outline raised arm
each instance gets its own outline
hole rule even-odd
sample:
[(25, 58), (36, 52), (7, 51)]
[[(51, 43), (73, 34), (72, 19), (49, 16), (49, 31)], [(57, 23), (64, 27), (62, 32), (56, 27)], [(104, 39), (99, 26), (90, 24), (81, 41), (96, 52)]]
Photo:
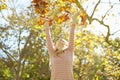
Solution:
[(71, 52), (73, 52), (74, 46), (74, 34), (77, 21), (77, 19), (78, 13), (76, 13), (71, 16), (72, 20), (71, 29), (70, 30), (69, 39), (69, 43), (68, 50)]
[(72, 52), (74, 48), (74, 35), (75, 27), (75, 23), (72, 23), (69, 36), (69, 46), (68, 47), (69, 51), (71, 51)]
[(45, 27), (46, 39), (48, 50), (49, 55), (50, 54), (54, 52), (54, 48), (51, 36), (50, 29), (48, 22), (48, 20), (45, 24)]

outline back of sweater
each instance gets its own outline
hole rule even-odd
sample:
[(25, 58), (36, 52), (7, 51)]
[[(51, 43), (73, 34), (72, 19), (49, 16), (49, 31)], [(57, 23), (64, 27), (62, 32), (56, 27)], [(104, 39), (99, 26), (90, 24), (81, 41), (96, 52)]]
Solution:
[(73, 77), (73, 66), (72, 68), (73, 60), (72, 53), (68, 51), (64, 51), (66, 52), (63, 54), (58, 55), (60, 56), (53, 56), (49, 57), (51, 58), (51, 80), (74, 80)]

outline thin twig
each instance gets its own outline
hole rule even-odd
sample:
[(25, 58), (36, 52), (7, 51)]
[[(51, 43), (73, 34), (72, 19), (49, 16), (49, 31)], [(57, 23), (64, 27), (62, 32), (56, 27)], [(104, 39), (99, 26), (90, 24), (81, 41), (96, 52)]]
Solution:
[(112, 35), (113, 35), (120, 31), (120, 29), (116, 31), (111, 34)]
[(107, 14), (113, 7), (113, 5), (111, 8), (107, 10), (105, 14), (102, 18), (102, 22), (103, 21)]
[(75, 0), (75, 2), (77, 6), (81, 11), (85, 12), (85, 13), (87, 16), (88, 21), (91, 23), (92, 22), (91, 18), (86, 12), (82, 6), (79, 2), (78, 0)]
[(95, 11), (97, 8), (101, 1), (102, 0), (99, 0), (95, 6), (93, 12), (91, 16), (92, 19), (93, 17), (93, 16), (95, 12)]
[[(31, 31), (27, 39), (26, 38), (26, 42), (23, 49), (22, 50), (20, 54), (21, 54), (22, 57), (24, 55), (22, 54), (26, 54), (24, 53), (25, 51), (27, 47), (27, 43), (28, 44), (32, 35)], [(24, 70), (25, 62), (29, 56), (28, 54), (26, 57), (24, 57), (24, 59), (22, 63), (21, 75), (21, 77)]]
[(1, 49), (4, 53), (5, 52), (6, 55), (11, 58), (12, 61), (12, 58), (14, 62), (15, 60), (17, 63), (17, 61), (9, 52), (4, 49), (3, 48), (2, 46)]
[(120, 5), (120, 2), (116, 3), (112, 2), (100, 2), (103, 4), (109, 4)]
[(8, 21), (5, 17), (3, 13), (1, 12), (3, 11), (0, 11), (2, 18), (6, 21)]
[(110, 26), (105, 24), (103, 21), (96, 18), (91, 19), (94, 21), (95, 20), (99, 22), (101, 24), (107, 28), (107, 32), (106, 39), (105, 38), (106, 42), (109, 42), (110, 30)]

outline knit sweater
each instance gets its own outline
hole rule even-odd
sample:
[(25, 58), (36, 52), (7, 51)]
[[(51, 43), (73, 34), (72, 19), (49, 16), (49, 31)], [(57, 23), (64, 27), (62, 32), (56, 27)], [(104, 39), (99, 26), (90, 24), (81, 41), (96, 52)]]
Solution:
[(55, 52), (53, 43), (51, 37), (50, 33), (50, 29), (49, 28), (51, 27), (46, 26), (45, 30), (46, 34), (46, 39), (48, 50), (50, 56), (51, 68), (51, 79), (49, 80), (74, 80), (73, 75), (73, 65), (72, 67), (73, 61), (73, 52), (74, 38), (74, 30), (75, 26), (73, 24), (71, 27), (69, 41), (69, 45), (67, 49), (64, 53), (59, 55), (60, 56), (54, 56), (53, 53)]

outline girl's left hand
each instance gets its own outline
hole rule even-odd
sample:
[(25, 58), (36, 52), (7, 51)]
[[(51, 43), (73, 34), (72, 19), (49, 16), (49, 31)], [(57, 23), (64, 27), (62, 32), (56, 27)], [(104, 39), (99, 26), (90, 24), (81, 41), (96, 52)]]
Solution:
[(77, 23), (77, 21), (78, 13), (74, 13), (76, 14), (73, 14), (72, 19), (73, 23)]

